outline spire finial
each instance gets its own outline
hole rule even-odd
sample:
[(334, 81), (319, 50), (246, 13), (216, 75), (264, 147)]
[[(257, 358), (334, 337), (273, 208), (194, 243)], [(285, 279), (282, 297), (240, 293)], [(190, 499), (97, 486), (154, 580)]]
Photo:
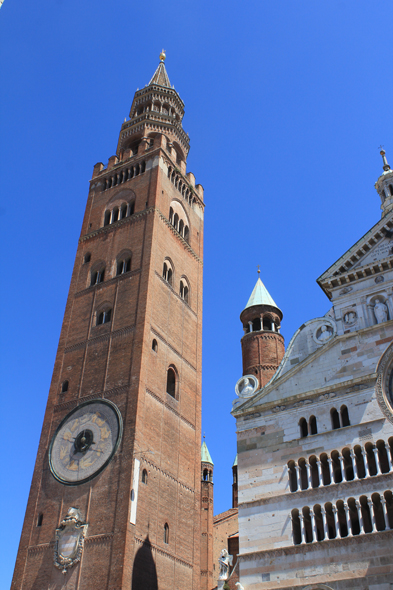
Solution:
[(259, 276), (260, 274), (260, 265), (257, 265), (257, 270)]
[(162, 49), (162, 50), (159, 57), (161, 62), (165, 62), (166, 56), (165, 49)]
[(205, 431), (203, 434), (203, 438), (205, 441)]
[(384, 149), (384, 146), (380, 145), (382, 146), (379, 146), (380, 152), (381, 157), (382, 155), (383, 163), (383, 170), (386, 171), (390, 170), (390, 166), (387, 161), (386, 155), (385, 155), (386, 153)]

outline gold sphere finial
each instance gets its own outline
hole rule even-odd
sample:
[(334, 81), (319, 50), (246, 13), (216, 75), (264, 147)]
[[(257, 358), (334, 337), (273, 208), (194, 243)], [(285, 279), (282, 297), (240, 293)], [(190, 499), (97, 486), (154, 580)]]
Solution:
[(259, 276), (260, 274), (260, 265), (257, 265), (257, 270)]
[(161, 62), (165, 62), (166, 56), (165, 50), (163, 48), (160, 54), (160, 60)]

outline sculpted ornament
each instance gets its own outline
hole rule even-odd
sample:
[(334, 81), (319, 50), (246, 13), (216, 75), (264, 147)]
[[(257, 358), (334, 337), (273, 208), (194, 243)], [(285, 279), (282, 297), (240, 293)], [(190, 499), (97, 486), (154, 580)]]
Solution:
[(238, 396), (242, 398), (249, 398), (254, 394), (258, 387), (258, 381), (256, 377), (252, 375), (246, 375), (239, 379), (235, 387), (235, 391)]
[(88, 527), (87, 523), (81, 520), (79, 510), (71, 506), (55, 534), (54, 566), (61, 570), (63, 574), (67, 574), (67, 569), (72, 567), (81, 560), (83, 550), (84, 540)]
[(347, 311), (344, 315), (343, 320), (344, 318), (344, 323), (347, 325), (353, 325), (355, 322), (356, 324), (357, 316), (356, 312), (352, 311)]
[(228, 553), (227, 549), (223, 548), (221, 552), (218, 560), (220, 569), (219, 573), (219, 577), (218, 580), (227, 580), (229, 576), (229, 570), (232, 565), (233, 557), (233, 556)]
[(386, 305), (378, 299), (376, 299), (375, 302), (374, 309), (374, 313), (378, 324), (380, 324), (386, 322), (388, 318), (388, 309)]

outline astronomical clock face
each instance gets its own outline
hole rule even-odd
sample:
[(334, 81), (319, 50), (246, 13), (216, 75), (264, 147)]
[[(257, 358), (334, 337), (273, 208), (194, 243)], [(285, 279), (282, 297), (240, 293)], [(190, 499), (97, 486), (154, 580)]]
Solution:
[(90, 480), (103, 470), (111, 460), (119, 445), (122, 433), (122, 421), (120, 412), (114, 404), (106, 400), (93, 400), (80, 405), (70, 412), (60, 424), (52, 439), (49, 451), (49, 461), (51, 472), (58, 481), (66, 485), (78, 485)]

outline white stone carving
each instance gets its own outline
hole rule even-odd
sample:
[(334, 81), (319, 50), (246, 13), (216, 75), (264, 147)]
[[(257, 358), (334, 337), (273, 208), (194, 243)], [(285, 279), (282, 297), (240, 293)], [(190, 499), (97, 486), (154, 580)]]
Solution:
[(356, 323), (357, 319), (357, 315), (355, 311), (351, 310), (347, 311), (346, 311), (343, 317), (344, 323), (349, 326), (350, 326)]
[(244, 588), (240, 582), (237, 582), (235, 585), (235, 586), (237, 589), (238, 590), (244, 590)]
[(220, 569), (219, 572), (219, 576), (218, 580), (227, 580), (229, 577), (229, 572), (231, 565), (232, 567), (233, 556), (228, 553), (227, 549), (223, 548), (221, 552), (218, 560)]
[(374, 314), (378, 324), (380, 324), (386, 322), (388, 318), (388, 309), (386, 305), (377, 298), (375, 301), (374, 310)]
[(320, 329), (320, 332), (318, 336), (317, 334), (317, 339), (320, 343), (324, 343), (332, 337), (332, 333), (328, 326), (324, 325), (322, 325)]
[(248, 398), (252, 396), (258, 388), (258, 381), (256, 377), (252, 375), (246, 375), (241, 377), (236, 384), (235, 389), (236, 395), (242, 398)]

